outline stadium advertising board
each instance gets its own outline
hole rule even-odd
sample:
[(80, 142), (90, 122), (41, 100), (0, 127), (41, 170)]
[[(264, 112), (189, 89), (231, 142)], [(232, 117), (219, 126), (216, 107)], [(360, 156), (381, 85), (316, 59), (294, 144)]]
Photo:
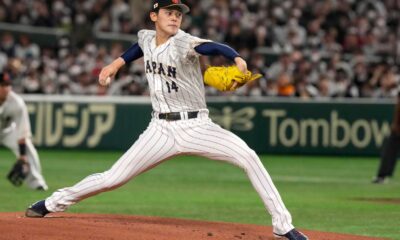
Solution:
[[(240, 136), (258, 153), (291, 154), (375, 155), (379, 154), (380, 148), (385, 138), (390, 133), (390, 122), (394, 103), (379, 103), (311, 102), (284, 102), (274, 101), (264, 102), (219, 101), (208, 103), (211, 117), (216, 123)], [(53, 148), (124, 149), (129, 147), (146, 127), (151, 117), (151, 107), (149, 103), (142, 103), (94, 102), (28, 101), (28, 107), (32, 122), (33, 138), (36, 145), (40, 147)]]

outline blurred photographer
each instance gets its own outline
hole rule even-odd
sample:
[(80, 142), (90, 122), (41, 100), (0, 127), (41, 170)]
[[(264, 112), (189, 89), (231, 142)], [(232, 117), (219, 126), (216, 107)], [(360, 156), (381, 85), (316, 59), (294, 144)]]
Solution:
[(383, 145), (380, 163), (379, 169), (377, 175), (373, 180), (372, 183), (378, 184), (382, 184), (388, 182), (389, 178), (392, 177), (395, 169), (396, 163), (400, 149), (400, 90), (399, 88), (393, 119), (391, 126), (391, 131), (390, 135), (386, 140)]

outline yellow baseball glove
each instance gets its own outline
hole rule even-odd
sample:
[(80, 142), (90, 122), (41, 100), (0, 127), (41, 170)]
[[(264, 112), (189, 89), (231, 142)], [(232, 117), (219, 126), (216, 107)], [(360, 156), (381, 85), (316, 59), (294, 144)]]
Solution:
[(208, 67), (204, 74), (204, 82), (208, 85), (213, 87), (221, 91), (233, 91), (247, 83), (260, 78), (263, 75), (259, 74), (252, 74), (250, 70), (244, 73), (239, 70), (236, 65), (225, 67)]

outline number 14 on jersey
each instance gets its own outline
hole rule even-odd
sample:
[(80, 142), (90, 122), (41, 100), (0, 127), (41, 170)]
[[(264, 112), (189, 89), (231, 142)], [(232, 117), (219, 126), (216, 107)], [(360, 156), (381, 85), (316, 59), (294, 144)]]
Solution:
[(175, 92), (178, 92), (178, 88), (179, 89), (177, 85), (173, 80), (172, 83), (166, 82), (167, 87), (168, 89), (168, 93), (171, 93), (171, 91), (175, 90)]

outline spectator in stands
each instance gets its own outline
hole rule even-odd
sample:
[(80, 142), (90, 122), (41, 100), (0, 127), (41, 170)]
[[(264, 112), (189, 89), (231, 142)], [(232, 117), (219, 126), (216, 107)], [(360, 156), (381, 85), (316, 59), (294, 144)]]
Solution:
[[(399, 69), (394, 67), (400, 63), (400, 26), (399, 3), (395, 1), (349, 0), (323, 1), (316, 0), (258, 1), (254, 0), (234, 1), (202, 1), (186, 0), (193, 12), (184, 25), (186, 32), (196, 32), (213, 40), (224, 41), (238, 49), (240, 54), (249, 62), (249, 69), (257, 68), (266, 73), (267, 82), (252, 85), (251, 91), (239, 91), (234, 94), (278, 96), (278, 85), (272, 82), (284, 73), (289, 75), (296, 96), (311, 97), (388, 97), (392, 95), (389, 86), (399, 83)], [(55, 48), (43, 50), (43, 46), (39, 47), (30, 41), (29, 37), (21, 36), (17, 44), (12, 34), (5, 32), (1, 35), (0, 46), (0, 68), (13, 68), (16, 91), (22, 90), (21, 79), (29, 77), (31, 69), (37, 69), (40, 65), (50, 66), (45, 70), (36, 72), (41, 82), (41, 93), (52, 93), (97, 94), (92, 91), (72, 90), (81, 76), (70, 70), (81, 66), (83, 71), (94, 74), (101, 65), (121, 54), (121, 46), (110, 49), (87, 40), (100, 32), (107, 32), (131, 34), (146, 26), (149, 22), (138, 21), (149, 6), (147, 2), (123, 0), (91, 0), (69, 1), (64, 0), (46, 1), (17, 0), (19, 1), (0, 1), (0, 20), (3, 22), (39, 26), (62, 28), (72, 33), (59, 39), (59, 45)], [(111, 94), (146, 94), (146, 87), (136, 82), (132, 85), (141, 91), (115, 91)], [(383, 71), (378, 65), (384, 59), (391, 60)], [(216, 58), (211, 64), (228, 64)], [(208, 94), (217, 95), (221, 93), (207, 89)], [(392, 74), (384, 77), (390, 65)], [(329, 93), (317, 93), (327, 87)], [(363, 62), (353, 61), (353, 59), (363, 58)], [(138, 80), (144, 76), (142, 71)]]
[(333, 84), (327, 76), (321, 76), (321, 79), (318, 81), (317, 90), (315, 94), (315, 97), (318, 99), (322, 99), (326, 100), (331, 98), (333, 94), (332, 91), (332, 87), (331, 87)]
[(295, 95), (295, 87), (293, 83), (293, 79), (292, 79), (291, 75), (290, 75), (286, 73), (282, 73), (278, 76), (277, 81), (278, 96), (285, 97), (290, 97)]
[(39, 94), (43, 93), (42, 89), (42, 85), (40, 79), (39, 80), (39, 75), (36, 69), (31, 69), (26, 77), (23, 78), (21, 83), (22, 87), (22, 93), (31, 94)]
[(270, 79), (275, 80), (277, 80), (280, 75), (284, 73), (291, 75), (292, 75), (296, 66), (295, 65), (289, 52), (285, 52), (280, 56), (279, 61), (272, 64), (268, 71), (268, 75)]
[(34, 8), (30, 9), (31, 15), (31, 17), (33, 21), (33, 25), (36, 26), (40, 26), (51, 27), (55, 24), (54, 23), (52, 16), (51, 16), (49, 11), (49, 7), (45, 2), (41, 1), (33, 1), (33, 7)]
[(15, 56), (21, 59), (39, 59), (40, 57), (40, 47), (36, 44), (31, 42), (31, 41), (28, 35), (24, 34), (20, 35), (18, 44), (16, 44), (15, 49)]
[(129, 14), (129, 5), (125, 2), (122, 0), (113, 0), (112, 3), (110, 11), (111, 17), (111, 31), (114, 32), (121, 32), (122, 28), (121, 30), (120, 19), (121, 19), (125, 16), (123, 15)]
[(1, 37), (0, 50), (1, 52), (6, 54), (9, 57), (14, 57), (15, 55), (15, 42), (14, 38), (12, 34), (8, 32), (5, 32)]
[(98, 92), (97, 83), (96, 85), (95, 79), (92, 78), (90, 73), (84, 70), (81, 70), (77, 76), (77, 82), (74, 82), (70, 84), (71, 94), (76, 95), (96, 95)]
[(390, 69), (380, 77), (379, 82), (379, 88), (375, 90), (374, 97), (379, 98), (392, 98), (396, 96), (397, 94), (397, 83), (398, 85), (400, 79), (394, 74), (393, 70)]

